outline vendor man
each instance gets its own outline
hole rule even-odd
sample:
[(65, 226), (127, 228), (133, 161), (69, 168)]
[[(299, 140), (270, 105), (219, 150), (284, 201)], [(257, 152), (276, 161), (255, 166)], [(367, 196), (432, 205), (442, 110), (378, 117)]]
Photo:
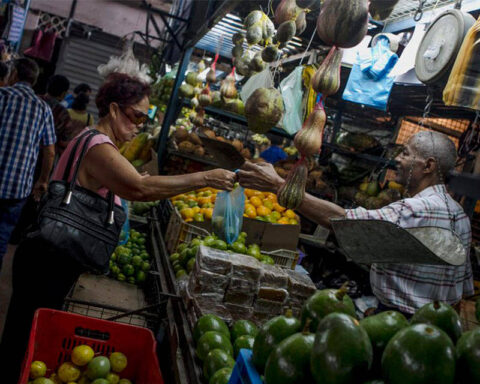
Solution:
[[(404, 228), (431, 226), (454, 230), (461, 240), (467, 252), (467, 262), (460, 266), (447, 266), (416, 264), (372, 264), (370, 275), (372, 291), (380, 301), (382, 309), (391, 308), (410, 314), (425, 304), (437, 300), (453, 305), (458, 303), (463, 297), (473, 294), (473, 281), (471, 264), (468, 256), (471, 243), (471, 229), (469, 220), (462, 208), (446, 191), (445, 176), (455, 167), (456, 151), (454, 143), (445, 135), (432, 132), (421, 132), (412, 136), (397, 159), (397, 170), (396, 181), (406, 187), (409, 198), (391, 204), (379, 210), (368, 210), (361, 208), (346, 210), (334, 204), (306, 194), (304, 201), (299, 208), (299, 212), (320, 225), (330, 228), (330, 219), (345, 217), (351, 219), (373, 219), (390, 221)], [(247, 163), (239, 174), (241, 186), (276, 193), (284, 181), (275, 171), (272, 165), (263, 163), (255, 164)]]

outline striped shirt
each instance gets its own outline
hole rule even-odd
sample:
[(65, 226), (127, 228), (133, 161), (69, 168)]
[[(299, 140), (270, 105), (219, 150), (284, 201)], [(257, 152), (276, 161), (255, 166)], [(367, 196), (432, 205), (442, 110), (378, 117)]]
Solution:
[[(471, 230), (470, 221), (460, 205), (447, 193), (445, 185), (436, 185), (425, 189), (415, 196), (389, 205), (379, 210), (368, 210), (361, 208), (347, 210), (346, 217), (350, 219), (369, 219), (390, 221), (404, 228), (411, 228), (425, 226), (431, 226), (451, 229), (451, 217), (454, 217), (454, 231), (460, 238), (463, 245), (467, 251), (467, 262), (461, 266), (447, 266), (416, 264), (372, 264), (370, 274), (371, 286), (374, 294), (384, 305), (397, 308), (403, 312), (412, 313), (425, 304), (437, 300), (451, 304), (456, 304), (465, 296), (472, 295), (474, 291), (472, 269), (469, 255), (471, 243)], [(447, 195), (450, 218), (446, 205), (445, 194)]]
[(11, 87), (0, 88), (0, 199), (20, 199), (28, 197), (31, 193), (34, 173), (41, 143), (45, 146), (54, 144), (56, 140), (54, 124), (52, 113), (48, 105), (35, 95), (31, 87), (25, 83), (18, 83)]

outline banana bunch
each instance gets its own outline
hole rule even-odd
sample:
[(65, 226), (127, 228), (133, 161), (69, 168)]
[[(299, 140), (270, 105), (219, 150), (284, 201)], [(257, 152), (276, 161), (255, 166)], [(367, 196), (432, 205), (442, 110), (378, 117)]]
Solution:
[(302, 75), (303, 83), (305, 91), (304, 95), (304, 121), (314, 109), (316, 104), (316, 100), (317, 94), (312, 87), (311, 82), (312, 84), (312, 79), (316, 71), (316, 67), (313, 65), (305, 65)]
[(147, 133), (140, 133), (131, 141), (123, 144), (120, 149), (120, 153), (130, 162), (137, 168), (142, 165), (151, 160), (151, 150), (155, 143), (155, 138), (151, 135)]

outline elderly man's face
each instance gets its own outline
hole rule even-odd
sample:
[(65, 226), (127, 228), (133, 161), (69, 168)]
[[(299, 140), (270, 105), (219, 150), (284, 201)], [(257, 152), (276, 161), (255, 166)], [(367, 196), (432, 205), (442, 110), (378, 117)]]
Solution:
[(411, 141), (407, 142), (399, 156), (396, 158), (397, 168), (396, 177), (395, 181), (405, 186), (406, 186), (410, 178), (410, 186), (415, 186), (421, 179), (424, 175), (425, 163), (425, 159), (418, 156), (414, 147)]

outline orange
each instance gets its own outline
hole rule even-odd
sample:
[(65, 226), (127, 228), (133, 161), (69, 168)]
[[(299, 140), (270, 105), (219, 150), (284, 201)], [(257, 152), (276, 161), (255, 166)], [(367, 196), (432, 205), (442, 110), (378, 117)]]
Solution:
[(260, 216), (266, 216), (270, 214), (271, 212), (272, 211), (268, 208), (264, 206), (259, 206), (261, 207), (257, 207), (257, 215)]
[(185, 208), (181, 210), (180, 213), (183, 219), (186, 219), (184, 220), (191, 218), (189, 219), (193, 218), (193, 217), (195, 213), (192, 208)]
[(266, 195), (262, 192), (258, 191), (254, 191), (254, 196), (257, 197), (258, 197), (263, 200), (265, 196)]
[(257, 214), (255, 207), (250, 205), (250, 206), (245, 209), (245, 213), (247, 216), (248, 217), (254, 219), (252, 218), (256, 218)]
[(211, 219), (213, 215), (213, 208), (205, 208), (204, 215), (206, 219)]
[(216, 193), (212, 195), (211, 196), (211, 203), (215, 203), (217, 194)]
[(192, 208), (192, 209), (194, 213), (195, 214), (196, 214), (200, 213), (201, 209), (200, 207), (196, 206)]
[(277, 221), (281, 218), (281, 214), (277, 211), (273, 211), (270, 216), (275, 220), (277, 220)]
[(263, 205), (268, 208), (268, 209), (273, 210), (274, 203), (270, 200), (268, 199), (264, 199), (263, 201)]
[(293, 210), (288, 209), (288, 210), (285, 211), (284, 216), (290, 219), (295, 219), (295, 215), (296, 216)]
[(253, 209), (256, 210), (256, 207), (253, 205), (247, 202), (245, 205), (245, 210), (249, 209)]
[(206, 203), (211, 203), (211, 197), (209, 196), (207, 197), (199, 197), (197, 200), (197, 202), (201, 205), (208, 204)]
[(249, 198), (253, 197), (255, 192), (254, 190), (246, 188), (244, 191), (245, 195)]
[(280, 224), (288, 225), (289, 223), (289, 219), (285, 217), (281, 217), (283, 218), (278, 219), (277, 223)]
[(186, 221), (184, 222), (190, 223), (188, 222), (193, 222), (193, 218), (188, 218), (184, 220)]
[(277, 196), (275, 194), (271, 193), (267, 193), (266, 195), (266, 199), (270, 200), (274, 202), (278, 201), (277, 200)]
[(287, 209), (283, 207), (280, 204), (276, 203), (273, 204), (273, 209), (276, 211), (281, 213), (285, 211)]
[(299, 222), (295, 219), (289, 219), (289, 224), (293, 225), (297, 225), (298, 223)]
[(250, 198), (250, 203), (254, 206), (258, 208), (258, 207), (262, 206), (262, 201), (259, 197), (255, 196), (254, 196)]

